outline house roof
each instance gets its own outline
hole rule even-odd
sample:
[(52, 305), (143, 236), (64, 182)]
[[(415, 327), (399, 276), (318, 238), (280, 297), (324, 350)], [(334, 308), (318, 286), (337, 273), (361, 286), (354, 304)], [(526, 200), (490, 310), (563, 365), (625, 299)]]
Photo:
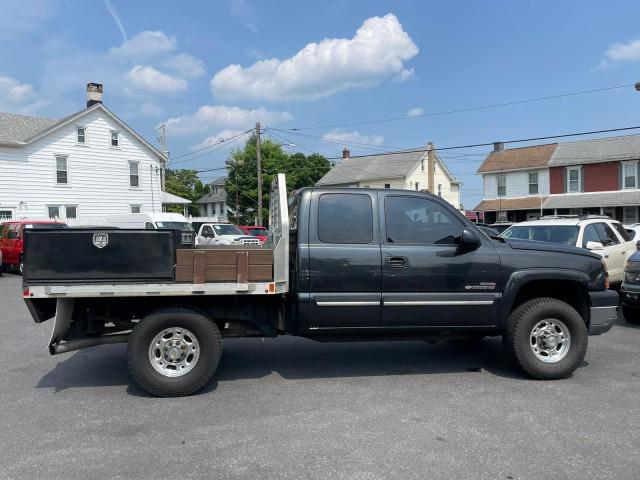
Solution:
[(564, 143), (560, 143), (550, 159), (549, 166), (561, 166), (568, 165), (606, 162), (620, 160), (630, 160), (640, 158), (640, 135), (630, 135), (626, 136), (622, 136), (580, 141)]
[(520, 198), (508, 198), (485, 200), (481, 201), (473, 210), (486, 212), (487, 211), (524, 210), (529, 209), (540, 209), (541, 203), (541, 197), (524, 197)]
[[(347, 158), (338, 163), (317, 182), (317, 186), (330, 185), (341, 185), (374, 180), (407, 177), (416, 167), (418, 162), (426, 158), (427, 154), (426, 150), (419, 150), (372, 155), (358, 156)], [(452, 183), (460, 184), (435, 151), (435, 160), (441, 167)]]
[(59, 120), (0, 112), (0, 143), (14, 143), (23, 142), (56, 124)]
[(552, 195), (547, 198), (544, 204), (544, 209), (555, 208), (588, 208), (603, 207), (626, 206), (635, 206), (640, 204), (640, 191), (633, 191), (585, 193)]
[(228, 195), (224, 186), (225, 186), (227, 177), (218, 177), (208, 184), (213, 187), (223, 187), (218, 189), (217, 193), (214, 193), (214, 189), (210, 192), (199, 199), (196, 203), (203, 204), (225, 202), (227, 201)]
[(161, 200), (162, 204), (191, 204), (192, 201), (174, 194), (164, 191), (163, 191), (161, 195)]
[(416, 152), (403, 152), (390, 154), (359, 156), (344, 159), (338, 163), (317, 182), (316, 185), (335, 185), (355, 183), (369, 180), (404, 177), (409, 174), (415, 167), (417, 162), (426, 157), (426, 152), (422, 151)]
[(164, 156), (160, 151), (142, 137), (101, 103), (97, 103), (85, 109), (79, 111), (59, 120), (53, 120), (36, 117), (32, 117), (20, 115), (0, 113), (0, 146), (4, 146), (19, 147), (30, 143), (56, 130), (73, 122), (88, 114), (97, 110), (101, 110), (114, 121), (151, 151), (155, 155), (162, 160)]
[(550, 159), (559, 144), (549, 144), (508, 149), (497, 152), (491, 152), (480, 166), (476, 173), (484, 173), (522, 169), (548, 166)]

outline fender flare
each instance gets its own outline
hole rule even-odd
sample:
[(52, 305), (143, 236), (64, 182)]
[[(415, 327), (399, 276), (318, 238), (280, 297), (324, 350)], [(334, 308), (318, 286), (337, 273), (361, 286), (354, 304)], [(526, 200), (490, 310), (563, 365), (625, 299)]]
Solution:
[(503, 291), (502, 300), (498, 312), (498, 322), (501, 327), (504, 326), (512, 310), (513, 305), (518, 294), (523, 287), (528, 283), (532, 281), (543, 280), (564, 280), (578, 283), (584, 287), (586, 291), (589, 291), (589, 284), (591, 280), (587, 274), (581, 271), (568, 269), (546, 268), (537, 268), (533, 269), (526, 269), (514, 271), (507, 280)]

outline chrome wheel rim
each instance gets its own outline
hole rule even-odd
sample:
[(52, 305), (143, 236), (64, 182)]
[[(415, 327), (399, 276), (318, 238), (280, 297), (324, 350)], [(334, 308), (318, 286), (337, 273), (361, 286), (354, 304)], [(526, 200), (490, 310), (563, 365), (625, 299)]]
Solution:
[(186, 329), (178, 327), (171, 327), (163, 330), (155, 336), (150, 345), (148, 355), (150, 363), (157, 372), (166, 377), (179, 377), (188, 373), (196, 366), (199, 358), (200, 347), (196, 337), (193, 333)]
[(555, 319), (545, 319), (537, 323), (533, 328), (530, 335), (530, 346), (532, 351), (538, 360), (547, 363), (556, 363), (565, 358), (569, 351), (571, 340), (569, 329), (562, 321)]

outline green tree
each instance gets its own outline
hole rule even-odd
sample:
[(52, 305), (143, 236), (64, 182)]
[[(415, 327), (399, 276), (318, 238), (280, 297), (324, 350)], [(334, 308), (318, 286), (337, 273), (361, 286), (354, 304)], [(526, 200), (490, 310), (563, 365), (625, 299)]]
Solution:
[[(278, 173), (286, 173), (288, 193), (301, 188), (314, 185), (331, 167), (330, 163), (324, 156), (317, 154), (305, 155), (301, 153), (289, 154), (283, 150), (282, 146), (267, 139), (261, 142), (261, 151), (263, 186), (263, 217), (266, 224), (268, 220), (269, 190), (271, 183)], [(236, 211), (236, 198), (238, 203), (239, 211), (234, 221), (239, 224), (253, 224), (257, 215), (257, 190), (256, 139), (253, 135), (247, 141), (243, 148), (233, 151), (230, 158), (227, 162), (229, 173), (226, 182), (226, 189), (229, 194), (228, 202), (232, 209)]]
[[(206, 194), (210, 192), (210, 186), (204, 183), (198, 178), (198, 174), (196, 170), (187, 169), (171, 170), (166, 170), (165, 189), (168, 192), (190, 200), (194, 202), (188, 206), (188, 210), (191, 215), (197, 215), (198, 211), (196, 201)], [(171, 205), (167, 207), (167, 211), (181, 213), (184, 211), (182, 205)]]

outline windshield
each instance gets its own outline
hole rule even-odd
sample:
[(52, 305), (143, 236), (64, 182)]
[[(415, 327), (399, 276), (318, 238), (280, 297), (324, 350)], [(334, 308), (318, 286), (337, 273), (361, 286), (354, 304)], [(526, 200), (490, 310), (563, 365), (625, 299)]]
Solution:
[(192, 225), (187, 222), (156, 222), (157, 227), (161, 229), (171, 229), (175, 230), (188, 231), (188, 232), (193, 231)]
[(249, 234), (253, 236), (264, 236), (268, 235), (268, 233), (267, 229), (263, 228), (252, 228), (250, 229), (249, 230)]
[(501, 234), (503, 238), (519, 239), (545, 242), (575, 246), (579, 230), (579, 226), (561, 225), (536, 225), (526, 226), (523, 225), (519, 226), (513, 226)]
[(239, 228), (234, 225), (228, 224), (223, 225), (212, 225), (216, 235), (245, 235)]

